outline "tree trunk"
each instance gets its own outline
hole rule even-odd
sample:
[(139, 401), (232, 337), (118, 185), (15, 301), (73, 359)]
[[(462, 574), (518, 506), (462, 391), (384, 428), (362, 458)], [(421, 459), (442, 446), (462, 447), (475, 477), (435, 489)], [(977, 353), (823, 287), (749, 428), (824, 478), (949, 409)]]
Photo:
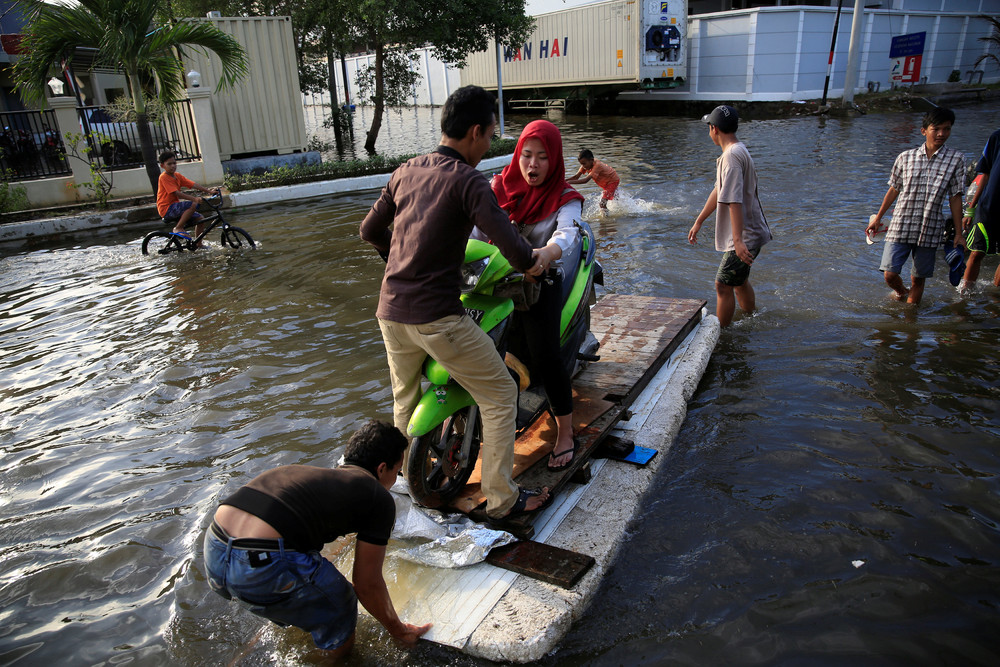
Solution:
[(138, 74), (133, 72), (128, 75), (132, 90), (133, 101), (136, 111), (136, 122), (143, 159), (150, 182), (153, 195), (157, 195), (158, 183), (160, 171), (158, 164), (145, 106), (145, 102)]
[(158, 187), (158, 182), (160, 171), (153, 143), (153, 140), (146, 113), (137, 113), (137, 126), (143, 159), (150, 182), (153, 194), (156, 195)]
[(367, 135), (365, 146), (366, 151), (370, 154), (374, 154), (377, 138), (381, 127), (384, 110), (384, 45), (380, 43), (376, 45), (375, 52), (376, 57), (375, 64), (375, 78), (374, 115), (370, 129)]

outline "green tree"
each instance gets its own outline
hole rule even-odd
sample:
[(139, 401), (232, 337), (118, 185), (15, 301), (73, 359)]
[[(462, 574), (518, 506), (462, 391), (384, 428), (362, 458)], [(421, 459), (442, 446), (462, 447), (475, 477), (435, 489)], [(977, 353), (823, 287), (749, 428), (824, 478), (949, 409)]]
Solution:
[(1000, 66), (1000, 56), (996, 55), (1000, 52), (1000, 19), (994, 16), (984, 15), (977, 17), (990, 23), (991, 29), (991, 34), (986, 37), (981, 37), (977, 40), (987, 43), (988, 52), (978, 57), (974, 64), (977, 68), (984, 61), (989, 60), (993, 62), (996, 66)]
[(336, 55), (357, 51), (375, 53), (375, 63), (359, 72), (358, 85), (374, 108), (372, 124), (367, 132), (365, 148), (373, 154), (386, 106), (405, 106), (418, 76), (408, 65), (410, 51), (429, 45), (439, 59), (458, 67), (464, 66), (468, 54), (486, 49), (491, 38), (504, 45), (521, 44), (530, 34), (535, 22), (524, 14), (525, 0), (436, 0), (432, 3), (422, 3), (411, 0), (166, 0), (176, 16), (202, 16), (212, 8), (226, 15), (291, 15), (301, 90), (305, 92), (334, 91)]
[(327, 16), (327, 25), (341, 25), (340, 44), (363, 44), (376, 56), (372, 67), (370, 99), (374, 107), (372, 124), (366, 136), (365, 149), (373, 154), (387, 102), (404, 98), (407, 90), (398, 88), (412, 84), (407, 78), (398, 76), (398, 64), (405, 61), (405, 56), (392, 58), (390, 52), (405, 54), (416, 48), (430, 45), (436, 57), (457, 67), (463, 67), (469, 53), (486, 50), (489, 38), (495, 38), (499, 44), (518, 44), (529, 36), (534, 21), (524, 14), (525, 0), (496, 0), (492, 2), (477, 0), (437, 0), (432, 3), (417, 3), (410, 0), (327, 0), (332, 13)]
[(143, 81), (155, 81), (158, 86), (158, 97), (167, 103), (179, 100), (183, 89), (183, 66), (177, 54), (183, 46), (214, 52), (220, 59), (223, 69), (218, 89), (230, 87), (248, 73), (247, 54), (235, 39), (207, 23), (198, 21), (161, 22), (157, 26), (155, 18), (165, 16), (165, 0), (76, 0), (76, 4), (50, 4), (31, 0), (32, 8), (24, 36), (24, 54), (14, 67), (17, 89), (26, 100), (44, 102), (46, 83), (54, 68), (63, 62), (70, 64), (78, 48), (96, 49), (96, 65), (120, 69), (128, 77), (143, 157), (152, 188), (155, 194), (159, 171), (147, 115)]

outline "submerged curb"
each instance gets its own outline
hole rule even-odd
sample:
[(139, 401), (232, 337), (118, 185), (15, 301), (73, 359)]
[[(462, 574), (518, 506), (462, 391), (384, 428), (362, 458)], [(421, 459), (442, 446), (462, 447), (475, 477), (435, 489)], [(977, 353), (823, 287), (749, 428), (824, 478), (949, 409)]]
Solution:
[[(67, 240), (109, 230), (123, 231), (127, 229), (158, 226), (160, 220), (156, 215), (155, 208), (148, 206), (136, 207), (88, 214), (0, 224), (0, 247), (12, 248), (25, 247), (48, 241)], [(391, 173), (322, 181), (282, 187), (276, 187), (238, 192), (228, 195), (231, 208), (247, 209), (256, 206), (285, 201), (308, 199), (349, 192), (381, 189), (387, 183)], [(512, 156), (508, 155), (483, 160), (477, 167), (481, 172), (498, 169), (509, 164)]]
[(147, 206), (92, 213), (79, 216), (69, 216), (0, 224), (0, 247), (30, 247), (32, 244), (73, 238), (77, 236), (88, 236), (98, 232), (112, 229), (120, 231), (140, 225), (148, 225), (155, 215), (155, 210)]
[(646, 409), (622, 426), (626, 436), (638, 445), (658, 449), (659, 453), (645, 468), (610, 460), (594, 475), (584, 496), (546, 543), (593, 556), (597, 562), (574, 588), (569, 590), (520, 575), (471, 636), (462, 652), (494, 661), (533, 662), (554, 650), (576, 620), (582, 616), (613, 562), (630, 529), (629, 525), (663, 462), (687, 414), (687, 405), (705, 371), (720, 334), (719, 320), (713, 315), (706, 315), (689, 338), (684, 349), (675, 355), (676, 363), (666, 363), (644, 392), (659, 391), (658, 395), (640, 396), (637, 405), (646, 400)]
[[(367, 176), (314, 182), (281, 187), (274, 187), (236, 192), (230, 195), (232, 208), (241, 208), (267, 204), (292, 199), (307, 199), (348, 192), (380, 189), (388, 183), (391, 173), (384, 173)], [(477, 167), (481, 172), (509, 165), (512, 155), (508, 155), (482, 160)]]

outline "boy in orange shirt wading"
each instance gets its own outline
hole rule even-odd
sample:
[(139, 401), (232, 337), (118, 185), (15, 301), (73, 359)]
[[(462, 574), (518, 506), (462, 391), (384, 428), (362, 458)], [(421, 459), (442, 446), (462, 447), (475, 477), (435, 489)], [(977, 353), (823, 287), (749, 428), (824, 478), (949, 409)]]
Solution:
[[(201, 186), (180, 174), (176, 172), (177, 166), (176, 154), (171, 151), (165, 151), (159, 155), (159, 163), (164, 172), (159, 176), (157, 192), (157, 210), (159, 215), (165, 219), (179, 217), (172, 233), (191, 238), (183, 232), (187, 223), (193, 217), (197, 222), (203, 218), (197, 211), (197, 206), (203, 202), (203, 198), (183, 193), (180, 188), (193, 188), (202, 192), (212, 194), (213, 190)], [(199, 223), (195, 228), (196, 235), (201, 235), (204, 225)]]
[(603, 191), (599, 206), (603, 209), (607, 209), (607, 201), (613, 199), (620, 182), (618, 175), (612, 167), (594, 158), (592, 151), (585, 149), (579, 153), (578, 159), (581, 166), (573, 177), (566, 180), (567, 184), (582, 184), (592, 179)]

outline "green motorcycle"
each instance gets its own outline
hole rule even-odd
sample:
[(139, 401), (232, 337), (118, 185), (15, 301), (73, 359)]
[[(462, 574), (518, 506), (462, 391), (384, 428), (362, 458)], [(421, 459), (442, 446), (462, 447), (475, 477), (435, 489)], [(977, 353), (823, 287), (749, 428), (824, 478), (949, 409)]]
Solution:
[[(410, 418), (406, 434), (411, 438), (406, 467), (406, 475), (411, 496), (420, 505), (433, 508), (447, 505), (465, 486), (476, 464), (482, 437), (481, 415), (473, 397), (453, 379), (440, 363), (428, 356), (424, 364), (423, 375), (430, 383)], [(518, 346), (516, 302), (524, 298), (524, 275), (515, 271), (495, 246), (471, 238), (468, 242), (462, 273), (463, 285), (461, 299), (467, 313), (495, 342), (498, 353), (503, 357), (514, 348), (519, 359), (529, 367), (531, 363), (522, 346)], [(560, 329), (560, 355), (571, 378), (579, 370), (581, 362), (597, 360), (597, 340), (590, 332), (590, 307), (595, 301), (594, 284), (603, 284), (603, 270), (595, 258), (596, 248), (593, 232), (585, 222), (580, 222), (580, 242), (561, 261), (564, 272)], [(549, 406), (541, 385), (530, 385), (519, 392), (517, 427), (518, 433), (529, 426)], [(515, 380), (520, 380), (519, 374), (512, 370)]]

